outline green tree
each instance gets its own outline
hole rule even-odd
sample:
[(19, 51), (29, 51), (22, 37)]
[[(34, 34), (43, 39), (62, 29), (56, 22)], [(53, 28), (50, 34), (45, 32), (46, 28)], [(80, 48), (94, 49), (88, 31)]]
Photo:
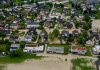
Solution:
[(25, 29), (26, 26), (24, 21), (20, 21), (19, 24), (19, 28), (24, 29)]
[(7, 36), (6, 35), (4, 32), (0, 31), (0, 36), (2, 39), (3, 42), (5, 40), (3, 39)]
[(82, 36), (78, 36), (76, 40), (77, 40), (77, 43), (84, 45), (85, 43), (85, 38)]
[(54, 37), (58, 37), (60, 33), (58, 29), (54, 29), (53, 31)]
[(22, 50), (25, 46), (26, 42), (22, 41), (20, 43), (20, 47)]
[(14, 35), (18, 35), (19, 34), (19, 30), (15, 30), (11, 32), (13, 33), (12, 34)]
[(14, 50), (9, 53), (9, 56), (12, 57), (20, 57), (22, 55), (22, 51), (18, 49), (16, 50)]
[(91, 21), (91, 20), (90, 16), (86, 14), (87, 15), (85, 15), (83, 20), (87, 22)]
[(51, 33), (50, 31), (49, 36), (50, 41), (53, 41), (55, 37), (53, 33)]
[(87, 31), (83, 31), (85, 32), (82, 32), (82, 36), (85, 38), (88, 36), (88, 32)]
[(88, 30), (92, 28), (92, 26), (91, 22), (88, 22), (84, 24), (83, 27), (84, 30)]

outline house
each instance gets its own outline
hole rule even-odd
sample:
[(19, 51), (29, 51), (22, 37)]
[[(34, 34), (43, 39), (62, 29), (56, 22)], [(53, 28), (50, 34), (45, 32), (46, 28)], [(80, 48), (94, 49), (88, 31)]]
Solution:
[(48, 20), (44, 22), (44, 26), (47, 27), (51, 27), (52, 25), (52, 24), (51, 20)]
[(48, 47), (47, 49), (47, 53), (52, 53), (63, 54), (64, 52), (64, 47)]
[(14, 29), (18, 29), (18, 23), (12, 23), (10, 26), (10, 28)]
[(100, 61), (97, 61), (95, 62), (97, 70), (100, 70)]
[(64, 40), (68, 37), (69, 37), (69, 32), (65, 30), (63, 30), (60, 35), (61, 39), (65, 39)]
[(86, 40), (86, 44), (89, 45), (94, 45), (94, 43), (93, 38), (89, 37), (87, 37)]
[(90, 33), (90, 35), (97, 36), (98, 35), (98, 31), (95, 29), (89, 31)]
[(20, 44), (11, 44), (10, 49), (10, 51), (16, 50), (20, 48)]
[(60, 13), (56, 13), (54, 12), (49, 16), (51, 20), (53, 18), (59, 19), (60, 16), (61, 18), (61, 14)]
[(15, 42), (19, 41), (19, 36), (17, 36), (11, 35), (9, 39), (10, 42)]
[(20, 20), (20, 18), (15, 18), (17, 19), (14, 19), (11, 25), (9, 26), (14, 29), (18, 29), (18, 24)]
[(73, 23), (72, 25), (71, 21), (67, 21), (63, 24), (63, 28), (65, 29), (68, 28), (66, 29), (71, 29), (73, 27)]
[(5, 34), (8, 36), (10, 36), (12, 32), (11, 30), (4, 30)]
[(73, 36), (77, 36), (79, 34), (78, 30), (73, 30), (72, 32)]
[(100, 45), (94, 45), (96, 46), (92, 48), (92, 50), (93, 54), (98, 55), (100, 54)]
[(71, 53), (80, 54), (85, 54), (87, 51), (85, 47), (71, 47)]
[(40, 35), (42, 39), (42, 43), (48, 43), (48, 35), (46, 31), (42, 31), (40, 34)]
[(35, 44), (26, 44), (24, 50), (23, 48), (23, 52), (43, 52), (44, 50), (44, 45), (41, 45), (39, 46)]
[(35, 28), (39, 27), (39, 23), (30, 19), (29, 19), (25, 21), (26, 27), (27, 28)]
[(24, 39), (25, 42), (32, 42), (32, 35), (26, 35)]

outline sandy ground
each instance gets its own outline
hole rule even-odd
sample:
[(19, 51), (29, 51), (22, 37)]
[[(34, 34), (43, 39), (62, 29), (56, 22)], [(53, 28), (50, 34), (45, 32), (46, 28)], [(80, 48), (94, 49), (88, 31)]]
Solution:
[(92, 25), (92, 29), (97, 29), (97, 27), (100, 31), (100, 20), (93, 20)]
[[(41, 55), (46, 56), (46, 57), (39, 60), (28, 60), (22, 63), (18, 64), (8, 64), (6, 65), (4, 70), (71, 70), (71, 59), (76, 58), (90, 58), (92, 57), (88, 57), (73, 55), (70, 54), (66, 55), (52, 54), (37, 54), (40, 56)], [(67, 61), (64, 60), (67, 58)]]
[(30, 60), (23, 62), (25, 63), (17, 64), (8, 64), (6, 68), (4, 69), (7, 70), (66, 70), (67, 68), (66, 64), (67, 66), (67, 62), (63, 61), (59, 58), (52, 58), (54, 57), (49, 58), (51, 57), (47, 58), (49, 57), (45, 58), (41, 60)]

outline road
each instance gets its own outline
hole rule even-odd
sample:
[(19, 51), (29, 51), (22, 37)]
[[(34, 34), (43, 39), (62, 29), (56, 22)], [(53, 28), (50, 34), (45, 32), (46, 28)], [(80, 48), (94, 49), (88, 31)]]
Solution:
[(37, 2), (40, 4), (48, 2), (52, 2), (53, 4), (57, 3), (58, 4), (62, 3), (69, 2), (69, 0), (59, 1), (61, 2), (55, 1), (57, 2), (53, 2), (50, 0), (49, 1), (45, 1)]

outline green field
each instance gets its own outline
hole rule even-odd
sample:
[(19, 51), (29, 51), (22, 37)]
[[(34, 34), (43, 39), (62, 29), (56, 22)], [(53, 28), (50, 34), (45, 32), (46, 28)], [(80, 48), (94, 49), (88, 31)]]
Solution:
[(93, 67), (93, 63), (91, 59), (79, 58), (75, 59), (72, 59), (71, 63), (72, 61), (72, 70), (96, 70), (94, 66)]
[(4, 66), (2, 65), (0, 65), (0, 70), (3, 70)]
[(20, 63), (28, 59), (39, 59), (43, 57), (41, 56), (36, 56), (36, 54), (31, 54), (25, 53), (20, 57), (14, 57), (4, 56), (0, 57), (0, 64), (11, 63)]

